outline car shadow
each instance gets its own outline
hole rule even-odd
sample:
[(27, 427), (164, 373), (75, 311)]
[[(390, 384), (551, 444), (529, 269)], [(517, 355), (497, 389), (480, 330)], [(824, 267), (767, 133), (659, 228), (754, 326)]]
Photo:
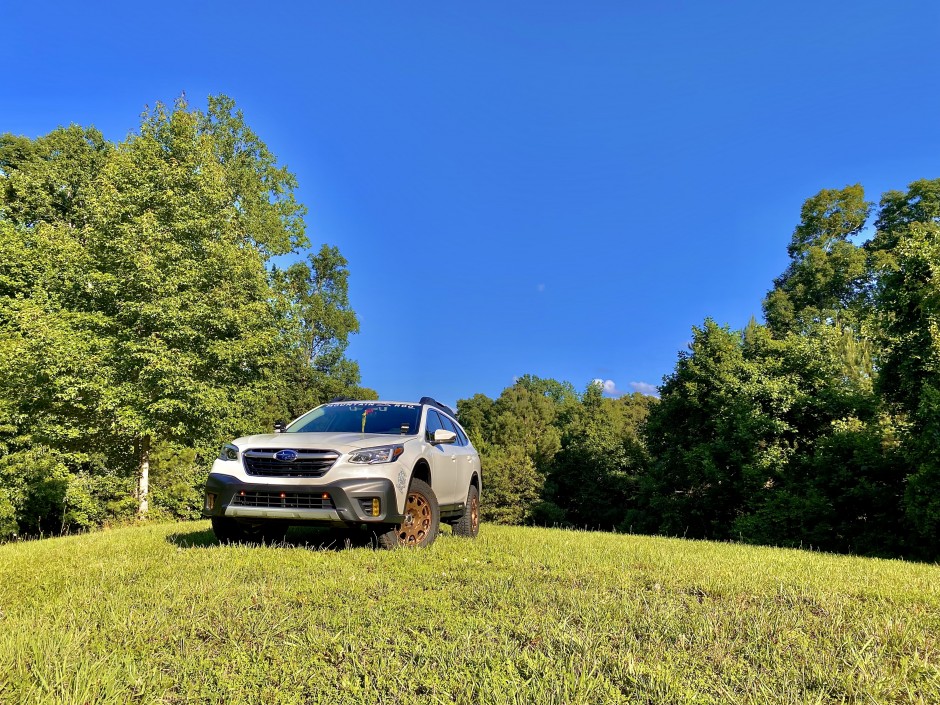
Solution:
[[(279, 547), (303, 549), (318, 551), (336, 551), (360, 548), (376, 548), (376, 536), (369, 531), (297, 527), (291, 527), (284, 541), (272, 545)], [(201, 548), (224, 545), (216, 537), (212, 530), (196, 530), (169, 534), (166, 541), (180, 548)]]

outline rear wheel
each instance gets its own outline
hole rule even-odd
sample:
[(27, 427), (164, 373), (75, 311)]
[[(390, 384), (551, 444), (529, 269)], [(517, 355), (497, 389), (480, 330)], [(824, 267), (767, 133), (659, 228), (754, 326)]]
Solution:
[(468, 492), (465, 512), (459, 520), (453, 523), (453, 531), (454, 535), (474, 538), (477, 536), (479, 528), (479, 492), (476, 486), (471, 485)]
[(439, 530), (440, 512), (438, 501), (431, 487), (421, 480), (414, 479), (409, 488), (405, 506), (404, 519), (401, 524), (378, 536), (378, 545), (383, 548), (395, 548), (400, 546), (421, 547), (429, 546), (436, 538)]

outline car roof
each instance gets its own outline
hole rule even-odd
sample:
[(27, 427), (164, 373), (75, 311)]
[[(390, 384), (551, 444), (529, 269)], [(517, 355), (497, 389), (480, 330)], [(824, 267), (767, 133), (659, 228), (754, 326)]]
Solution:
[(442, 411), (449, 415), (456, 421), (457, 415), (454, 410), (432, 398), (427, 396), (421, 398), (418, 402), (410, 401), (380, 400), (366, 400), (349, 397), (337, 397), (331, 400), (327, 403), (353, 402), (358, 403), (385, 404), (393, 404), (430, 406)]

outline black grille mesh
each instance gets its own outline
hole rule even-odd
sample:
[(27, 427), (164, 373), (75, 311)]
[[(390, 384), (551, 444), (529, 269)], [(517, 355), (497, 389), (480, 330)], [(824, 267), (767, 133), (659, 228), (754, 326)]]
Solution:
[(311, 493), (246, 490), (235, 494), (231, 504), (237, 506), (267, 508), (307, 509), (334, 509), (331, 497), (323, 498), (321, 493)]
[(245, 469), (248, 475), (254, 476), (267, 477), (320, 478), (327, 472), (339, 456), (337, 452), (326, 450), (297, 450), (297, 460), (289, 462), (278, 461), (274, 456), (282, 449), (265, 449), (247, 449), (243, 455)]

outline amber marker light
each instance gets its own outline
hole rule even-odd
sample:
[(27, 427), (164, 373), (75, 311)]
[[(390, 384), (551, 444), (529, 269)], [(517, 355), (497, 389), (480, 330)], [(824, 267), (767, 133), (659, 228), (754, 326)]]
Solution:
[(378, 498), (373, 498), (372, 503), (372, 516), (378, 516), (380, 512), (380, 502)]

